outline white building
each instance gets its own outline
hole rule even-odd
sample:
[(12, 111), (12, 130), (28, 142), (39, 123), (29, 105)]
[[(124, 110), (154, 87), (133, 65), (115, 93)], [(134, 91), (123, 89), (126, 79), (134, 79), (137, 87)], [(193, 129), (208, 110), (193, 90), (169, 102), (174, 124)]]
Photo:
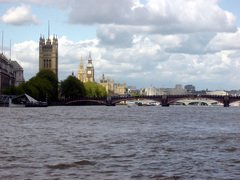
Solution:
[(220, 90), (218, 91), (210, 91), (205, 93), (208, 95), (215, 95), (222, 96), (227, 95), (229, 94), (225, 91)]
[(187, 90), (182, 87), (184, 86), (180, 85), (176, 85), (175, 88), (154, 88), (156, 87), (145, 88), (141, 89), (141, 94), (144, 95), (150, 96), (157, 95), (179, 95), (186, 94), (187, 92)]

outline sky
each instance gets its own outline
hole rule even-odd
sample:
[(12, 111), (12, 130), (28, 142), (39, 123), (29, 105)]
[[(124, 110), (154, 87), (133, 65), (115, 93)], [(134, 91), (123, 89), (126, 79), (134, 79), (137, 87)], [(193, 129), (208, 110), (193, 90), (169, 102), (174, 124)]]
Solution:
[[(76, 76), (79, 66), (81, 57), (83, 57), (85, 65), (90, 51), (95, 69), (95, 79), (99, 80), (103, 74), (117, 83), (122, 83), (139, 88), (148, 87), (157, 87), (170, 88), (178, 84), (186, 85), (191, 84), (199, 90), (205, 89), (214, 90), (240, 90), (240, 1), (236, 0), (100, 0), (0, 0), (0, 29), (3, 33), (3, 53), (13, 60), (17, 60), (24, 69), (24, 74), (26, 81), (38, 73), (38, 46), (40, 35), (48, 36), (48, 20), (50, 24), (50, 36), (57, 35), (59, 42), (59, 80), (64, 80), (73, 72)], [(11, 58), (10, 55), (10, 40), (11, 42)]]

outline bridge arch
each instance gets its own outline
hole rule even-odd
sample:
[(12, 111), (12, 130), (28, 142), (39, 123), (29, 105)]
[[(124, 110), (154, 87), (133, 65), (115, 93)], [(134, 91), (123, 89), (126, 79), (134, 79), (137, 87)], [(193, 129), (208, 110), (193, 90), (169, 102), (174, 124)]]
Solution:
[[(202, 97), (202, 96), (185, 96), (185, 97), (184, 96), (183, 97), (172, 98), (171, 97), (169, 99), (168, 102), (171, 105), (171, 104), (174, 104), (178, 102), (183, 103), (184, 105), (195, 105), (195, 104), (200, 104), (200, 105), (210, 105), (210, 104), (213, 104), (214, 102), (217, 102), (223, 104), (223, 100), (217, 98), (217, 99), (211, 97)], [(213, 101), (212, 103), (211, 102), (207, 102), (208, 100), (210, 101), (210, 100)], [(184, 100), (186, 100), (186, 102), (183, 102)], [(189, 102), (187, 102), (188, 100)], [(186, 102), (188, 103), (186, 104)]]
[(98, 105), (106, 105), (106, 101), (101, 100), (89, 99), (78, 99), (76, 100), (71, 100), (66, 102), (65, 105), (87, 105), (91, 104)]
[(112, 101), (112, 105), (113, 103), (114, 105), (123, 101), (133, 101), (133, 100), (137, 101), (140, 100), (138, 101), (145, 100), (151, 100), (156, 102), (160, 102), (160, 104), (162, 100), (161, 98), (153, 97), (147, 97), (143, 96), (139, 97), (141, 96), (138, 96), (134, 97), (126, 97), (114, 99), (113, 97)]
[(240, 99), (233, 99), (235, 98), (231, 99), (230, 100), (229, 104), (231, 105), (235, 103), (239, 103), (238, 104), (240, 107)]

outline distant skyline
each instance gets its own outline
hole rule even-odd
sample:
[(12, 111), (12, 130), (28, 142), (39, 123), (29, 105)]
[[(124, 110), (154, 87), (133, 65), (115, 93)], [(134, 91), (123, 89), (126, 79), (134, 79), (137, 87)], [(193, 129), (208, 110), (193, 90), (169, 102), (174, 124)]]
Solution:
[(108, 77), (120, 83), (125, 82), (129, 85), (134, 85), (138, 87), (173, 87), (177, 84), (193, 84), (198, 89), (223, 90), (240, 89), (240, 10), (240, 1), (232, 0), (156, 0), (80, 0), (0, 0), (0, 30), (4, 32), (4, 54), (9, 57), (10, 39), (12, 46), (11, 57), (23, 66), (25, 79), (28, 80), (38, 72), (38, 46), (40, 34), (48, 36), (48, 21), (50, 21), (51, 35), (56, 34), (59, 40), (59, 80), (63, 80), (73, 72), (77, 74), (81, 57), (87, 62), (87, 55), (91, 52), (97, 81), (103, 73)]

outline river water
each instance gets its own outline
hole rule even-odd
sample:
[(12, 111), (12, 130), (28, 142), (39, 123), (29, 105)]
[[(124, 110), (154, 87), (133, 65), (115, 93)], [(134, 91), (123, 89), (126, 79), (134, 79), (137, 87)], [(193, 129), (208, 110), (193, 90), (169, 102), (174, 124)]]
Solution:
[(78, 179), (176, 179), (240, 179), (240, 108), (206, 107), (185, 107), (179, 106), (173, 107), (133, 107), (129, 108), (125, 106), (108, 107), (102, 106), (74, 106), (69, 107), (25, 108), (0, 108), (0, 179)]

